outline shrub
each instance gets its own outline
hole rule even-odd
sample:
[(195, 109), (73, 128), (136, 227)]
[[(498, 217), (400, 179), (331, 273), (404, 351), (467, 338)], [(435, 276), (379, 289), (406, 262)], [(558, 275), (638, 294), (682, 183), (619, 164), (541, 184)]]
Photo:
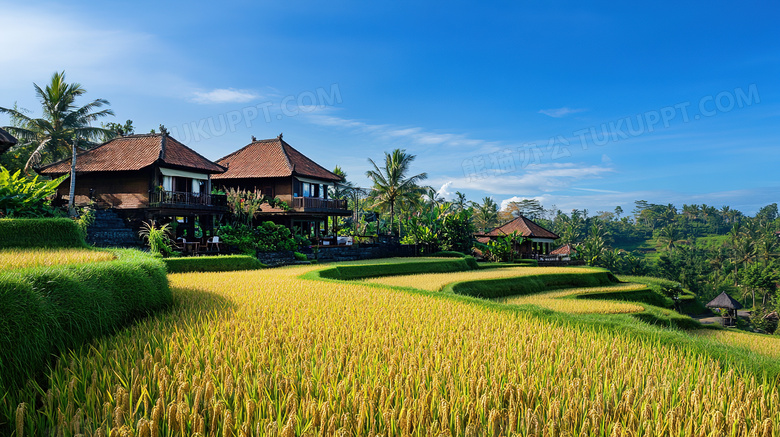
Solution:
[(46, 218), (44, 219), (0, 219), (0, 248), (53, 248), (84, 247), (86, 244), (78, 225), (75, 221), (67, 218)]
[(226, 244), (235, 246), (244, 253), (249, 255), (253, 255), (257, 252), (268, 252), (291, 251), (297, 249), (298, 245), (296, 239), (288, 228), (282, 225), (278, 225), (269, 221), (265, 221), (259, 226), (253, 229), (249, 226), (242, 224), (220, 226), (218, 234)]
[(39, 181), (37, 174), (32, 180), (21, 175), (21, 171), (17, 171), (13, 174), (0, 165), (0, 216), (34, 218), (52, 216), (54, 212), (50, 205), (50, 199), (56, 192), (57, 187), (69, 176), (65, 175), (55, 180), (45, 181)]
[(307, 261), (308, 259), (308, 258), (305, 254), (297, 252), (294, 252), (293, 254), (295, 259), (298, 261)]
[(173, 242), (170, 237), (171, 228), (169, 224), (164, 224), (158, 227), (153, 219), (151, 222), (143, 222), (143, 223), (139, 232), (139, 236), (147, 241), (150, 251), (153, 255), (166, 257), (172, 255), (173, 251), (171, 247)]
[(267, 267), (253, 256), (241, 255), (232, 255), (230, 256), (207, 256), (195, 257), (167, 258), (163, 260), (169, 273), (204, 272), (237, 271), (242, 270), (254, 270)]
[(170, 304), (172, 297), (169, 289), (164, 264), (141, 252), (129, 250), (116, 250), (118, 260), (105, 262), (18, 270), (0, 273), (0, 328), (0, 349), (2, 356), (0, 363), (0, 388), (22, 385), (26, 379), (35, 375), (43, 369), (50, 355), (76, 346), (92, 338), (109, 333), (137, 318), (145, 316)]

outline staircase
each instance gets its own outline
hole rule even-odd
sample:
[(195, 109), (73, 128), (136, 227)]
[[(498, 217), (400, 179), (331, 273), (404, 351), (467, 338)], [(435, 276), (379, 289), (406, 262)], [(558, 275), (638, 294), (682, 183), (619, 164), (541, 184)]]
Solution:
[(95, 219), (93, 224), (88, 227), (87, 232), (87, 242), (97, 247), (141, 247), (141, 242), (135, 231), (128, 227), (124, 220), (118, 216), (114, 210), (110, 209), (99, 209), (95, 211)]

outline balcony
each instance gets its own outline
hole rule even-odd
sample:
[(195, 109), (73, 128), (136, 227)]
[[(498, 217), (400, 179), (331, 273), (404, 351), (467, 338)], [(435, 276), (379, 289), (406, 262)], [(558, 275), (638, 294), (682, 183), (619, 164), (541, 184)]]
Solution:
[(325, 199), (313, 197), (293, 197), (292, 210), (300, 212), (320, 212), (348, 215), (352, 213), (348, 208), (347, 201), (339, 199)]
[(199, 193), (168, 191), (158, 191), (156, 192), (150, 192), (150, 206), (155, 207), (176, 208), (215, 211), (227, 211), (227, 195), (222, 195)]

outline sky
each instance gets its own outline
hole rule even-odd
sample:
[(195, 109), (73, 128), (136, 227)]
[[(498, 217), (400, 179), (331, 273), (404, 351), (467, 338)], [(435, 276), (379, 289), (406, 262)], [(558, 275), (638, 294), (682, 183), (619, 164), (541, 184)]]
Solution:
[[(449, 199), (459, 190), (476, 202), (489, 195), (501, 205), (513, 200), (538, 199), (546, 208), (632, 211), (636, 199), (655, 203), (727, 205), (752, 215), (762, 206), (780, 201), (780, 5), (776, 2), (517, 2), (405, 1), (383, 2), (320, 1), (126, 2), (0, 2), (4, 20), (0, 33), (0, 107), (18, 105), (40, 115), (32, 84), (44, 85), (55, 71), (65, 71), (69, 81), (81, 83), (88, 92), (81, 103), (98, 98), (109, 100), (119, 123), (131, 118), (138, 134), (165, 125), (174, 137), (214, 161), (249, 143), (252, 136), (271, 139), (282, 133), (287, 142), (329, 170), (339, 165), (353, 182), (367, 187), (368, 157), (380, 163), (385, 153), (399, 147), (416, 156), (411, 173), (428, 173), (427, 183)], [(0, 126), (10, 122), (0, 115)]]

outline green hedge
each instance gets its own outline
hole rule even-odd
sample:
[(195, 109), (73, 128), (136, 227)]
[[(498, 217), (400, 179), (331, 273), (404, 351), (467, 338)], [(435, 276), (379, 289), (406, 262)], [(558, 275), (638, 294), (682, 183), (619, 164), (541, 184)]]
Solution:
[(630, 314), (631, 317), (649, 324), (658, 326), (686, 330), (702, 329), (704, 327), (698, 321), (686, 315), (680, 314), (675, 311), (648, 305), (644, 305), (645, 310), (639, 313)]
[(462, 258), (449, 260), (432, 260), (404, 263), (374, 264), (367, 264), (345, 265), (324, 269), (317, 272), (320, 277), (324, 278), (342, 280), (354, 280), (375, 277), (430, 273), (445, 273), (472, 270), (478, 268), (476, 261), (473, 257), (469, 256)]
[(0, 219), (0, 248), (57, 248), (82, 247), (86, 245), (82, 235), (75, 221), (67, 218), (46, 218), (44, 219)]
[(563, 273), (531, 275), (518, 277), (458, 282), (446, 285), (442, 291), (484, 298), (495, 298), (516, 295), (523, 295), (543, 292), (552, 287), (560, 288), (581, 287), (592, 287), (608, 285), (618, 282), (616, 278), (609, 272), (600, 270), (590, 271), (583, 269), (583, 273)]
[(171, 258), (163, 259), (169, 273), (204, 272), (239, 271), (240, 270), (253, 270), (267, 267), (254, 257), (246, 255), (232, 255), (230, 256), (211, 256), (193, 257)]
[(454, 251), (440, 251), (427, 256), (433, 257), (446, 258), (462, 258), (466, 256), (466, 254), (460, 252)]
[(585, 294), (576, 296), (577, 299), (597, 299), (623, 301), (643, 303), (663, 308), (674, 308), (674, 304), (673, 300), (649, 288), (645, 289), (632, 291), (610, 292)]
[(169, 305), (172, 300), (164, 266), (161, 261), (141, 252), (132, 250), (115, 250), (117, 260), (104, 262), (24, 269), (0, 273), (0, 375), (0, 393), (4, 389), (22, 384), (29, 378), (39, 374), (53, 355), (101, 335), (107, 334), (139, 317), (143, 317)]

